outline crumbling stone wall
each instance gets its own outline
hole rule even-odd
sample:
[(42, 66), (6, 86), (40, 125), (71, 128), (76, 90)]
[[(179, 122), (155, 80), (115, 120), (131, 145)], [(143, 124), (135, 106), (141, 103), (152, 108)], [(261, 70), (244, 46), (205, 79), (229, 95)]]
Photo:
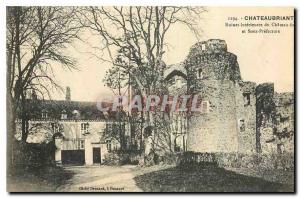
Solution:
[(264, 153), (273, 153), (294, 152), (294, 93), (278, 93), (274, 92), (274, 83), (265, 83), (257, 86), (256, 91), (257, 102), (256, 106), (257, 112), (257, 151)]
[(256, 135), (256, 148), (257, 152), (275, 152), (276, 150), (276, 145), (273, 143), (274, 139), (273, 132), (275, 111), (274, 96), (274, 84), (272, 83), (261, 83), (263, 84), (259, 84), (256, 88), (256, 97), (257, 101), (256, 106), (256, 112), (257, 110), (256, 119), (257, 126)]
[(294, 93), (275, 93), (274, 96), (274, 101), (276, 108), (276, 114), (275, 129), (274, 133), (275, 137), (275, 141), (277, 144), (279, 154), (280, 153), (287, 152), (291, 153), (294, 152), (294, 135), (295, 131), (294, 124)]
[(252, 82), (239, 82), (237, 87), (236, 88), (236, 94), (235, 92), (236, 100), (236, 106), (237, 110), (236, 119), (238, 123), (239, 145), (239, 149), (238, 149), (240, 153), (252, 153), (256, 151), (256, 101), (255, 92), (256, 84)]
[[(181, 111), (174, 111), (176, 112), (165, 113), (167, 117), (168, 115), (169, 120), (171, 137), (171, 141), (170, 142), (172, 151), (177, 152), (181, 152), (186, 151), (186, 145), (187, 123), (187, 112)], [(166, 87), (168, 87), (168, 95), (171, 96), (177, 96), (186, 95), (187, 93), (187, 83), (186, 79), (185, 68), (180, 64), (176, 65), (173, 65), (173, 67), (166, 71), (165, 74), (165, 79)]]

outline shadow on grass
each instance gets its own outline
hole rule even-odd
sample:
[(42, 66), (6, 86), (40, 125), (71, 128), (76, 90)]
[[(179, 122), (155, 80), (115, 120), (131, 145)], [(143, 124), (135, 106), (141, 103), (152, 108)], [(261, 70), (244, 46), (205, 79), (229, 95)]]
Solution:
[(68, 180), (72, 178), (74, 174), (72, 171), (65, 170), (63, 167), (49, 166), (43, 167), (32, 167), (28, 168), (20, 167), (15, 167), (13, 172), (7, 178), (7, 190), (10, 192), (55, 192), (58, 187), (64, 184)]
[(200, 168), (184, 168), (176, 167), (144, 174), (145, 175), (140, 175), (134, 178), (136, 185), (144, 191), (151, 192), (293, 192), (293, 186), (277, 183), (270, 182), (259, 178), (242, 175), (237, 173), (213, 166), (212, 167)]

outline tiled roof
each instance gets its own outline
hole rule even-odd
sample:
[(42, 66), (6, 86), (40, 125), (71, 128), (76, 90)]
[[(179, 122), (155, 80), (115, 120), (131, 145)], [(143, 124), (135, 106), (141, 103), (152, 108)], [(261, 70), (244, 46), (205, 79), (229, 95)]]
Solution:
[[(68, 116), (64, 119), (70, 119), (93, 120), (114, 120), (116, 117), (116, 113), (110, 111), (106, 112), (101, 112), (103, 111), (98, 110), (96, 102), (76, 101), (54, 100), (28, 100), (29, 115), (30, 119), (37, 119), (46, 118), (41, 115), (47, 113), (47, 119), (58, 119), (58, 120), (62, 119), (62, 114), (66, 114)], [(103, 106), (110, 105), (112, 104), (106, 103), (102, 103)]]

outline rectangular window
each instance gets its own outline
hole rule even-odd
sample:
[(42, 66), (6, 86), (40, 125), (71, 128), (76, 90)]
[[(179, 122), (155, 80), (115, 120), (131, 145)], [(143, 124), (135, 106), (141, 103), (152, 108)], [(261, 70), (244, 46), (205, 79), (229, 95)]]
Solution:
[(44, 119), (48, 118), (48, 115), (46, 111), (42, 111), (42, 118)]
[(84, 140), (80, 140), (80, 144), (79, 147), (80, 149), (84, 149), (85, 147), (85, 141)]
[(209, 101), (202, 101), (201, 105), (202, 103), (202, 113), (209, 113), (209, 110), (210, 106)]
[(65, 110), (63, 110), (61, 114), (61, 119), (67, 119), (67, 114)]
[(245, 122), (242, 118), (241, 120), (240, 118), (239, 123), (240, 132), (244, 132), (245, 130)]
[(106, 134), (110, 134), (112, 132), (113, 128), (111, 123), (107, 123), (106, 125), (105, 132)]
[(176, 80), (176, 87), (178, 88), (182, 87), (182, 80), (178, 78)]
[(250, 97), (250, 93), (243, 93), (244, 101), (244, 106), (249, 106), (251, 104)]
[(107, 140), (106, 143), (107, 141), (107, 148), (108, 152), (110, 152), (112, 148), (111, 144), (111, 140)]
[(59, 132), (59, 128), (58, 124), (54, 123), (51, 123), (51, 128), (53, 133), (55, 133)]
[(200, 67), (200, 69), (198, 69), (197, 75), (197, 79), (203, 79), (203, 71)]
[(62, 114), (62, 119), (67, 119), (67, 114)]
[(83, 134), (83, 135), (88, 133), (89, 131), (89, 123), (81, 123), (81, 134)]

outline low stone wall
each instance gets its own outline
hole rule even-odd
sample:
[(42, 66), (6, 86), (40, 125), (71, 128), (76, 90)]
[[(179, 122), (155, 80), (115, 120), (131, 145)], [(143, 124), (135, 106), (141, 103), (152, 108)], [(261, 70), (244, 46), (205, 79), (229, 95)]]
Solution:
[(216, 161), (215, 157), (215, 153), (209, 153), (191, 152), (183, 152), (185, 153), (178, 154), (179, 159), (179, 163), (186, 164), (193, 163), (197, 163), (214, 162)]
[(159, 156), (159, 155), (152, 152), (146, 156), (140, 151), (130, 151), (126, 150), (128, 151), (113, 151), (106, 154), (105, 155), (104, 164), (109, 165), (121, 165), (128, 164), (144, 166), (151, 166), (159, 164), (167, 164), (172, 165), (177, 164), (178, 159), (178, 155), (168, 153), (163, 156)]
[(274, 154), (257, 154), (259, 153), (252, 154), (230, 153), (205, 153), (187, 152), (183, 153), (177, 154), (176, 164), (180, 166), (188, 166), (186, 167), (195, 166), (206, 166), (204, 165), (223, 167), (241, 168), (260, 169), (294, 169), (294, 153)]
[(153, 157), (156, 159), (150, 160), (154, 164), (147, 164), (147, 159), (140, 152), (136, 151), (114, 151), (107, 154), (105, 160), (104, 164), (111, 165), (120, 165), (127, 164), (142, 165), (167, 164), (175, 164), (178, 166), (190, 168), (191, 167), (220, 167), (224, 168), (228, 167), (233, 168), (265, 169), (294, 169), (294, 153), (274, 154), (276, 153), (268, 154), (262, 154), (256, 153), (252, 154), (232, 153), (210, 153), (190, 152), (178, 153), (175, 155), (159, 156)]
[(216, 159), (219, 167), (227, 167), (240, 168), (261, 169), (293, 169), (294, 167), (294, 154), (292, 153), (276, 154), (277, 153), (266, 154), (262, 154), (258, 153), (252, 154), (230, 153), (216, 153)]

